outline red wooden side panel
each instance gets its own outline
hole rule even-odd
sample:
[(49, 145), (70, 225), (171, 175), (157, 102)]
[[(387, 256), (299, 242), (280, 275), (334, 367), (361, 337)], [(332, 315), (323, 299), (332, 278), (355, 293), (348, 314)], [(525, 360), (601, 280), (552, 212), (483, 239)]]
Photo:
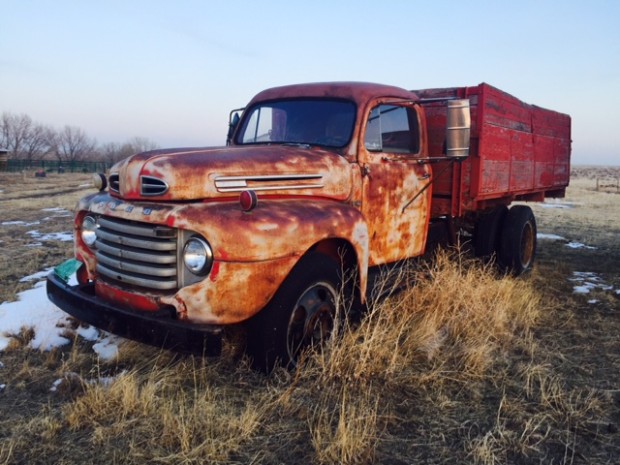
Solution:
[[(569, 182), (570, 162), (570, 116), (527, 104), (498, 89), (484, 83), (477, 86), (415, 91), (422, 99), (437, 98), (469, 98), (472, 111), (472, 123), (470, 157), (456, 166), (444, 170), (446, 162), (436, 164), (434, 171), (435, 175), (433, 215), (448, 214), (459, 217), (466, 212), (483, 208), (497, 201), (506, 203), (518, 199), (543, 199), (546, 195), (561, 196)], [(445, 135), (445, 103), (423, 103), (427, 116), (430, 156), (440, 156), (444, 153)]]

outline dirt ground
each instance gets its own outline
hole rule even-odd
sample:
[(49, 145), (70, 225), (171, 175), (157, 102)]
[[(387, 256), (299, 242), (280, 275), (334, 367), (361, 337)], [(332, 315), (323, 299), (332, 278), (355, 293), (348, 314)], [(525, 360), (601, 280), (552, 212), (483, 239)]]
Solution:
[[(536, 268), (529, 278), (549, 303), (549, 309), (536, 324), (527, 350), (520, 345), (499, 354), (489, 375), (475, 379), (446, 371), (441, 382), (400, 385), (397, 390), (373, 388), (382, 414), (373, 452), (349, 463), (477, 463), (620, 464), (620, 190), (617, 186), (620, 168), (575, 167), (566, 198), (531, 205), (536, 214), (539, 236)], [(89, 344), (76, 340), (72, 347), (49, 354), (27, 349), (28, 331), (16, 336), (16, 345), (0, 354), (0, 383), (9, 387), (0, 390), (0, 463), (149, 463), (149, 456), (129, 434), (117, 446), (101, 435), (114, 427), (95, 423), (91, 430), (73, 429), (67, 413), (81, 393), (79, 388), (56, 395), (48, 387), (68, 369), (93, 375), (145, 366), (144, 362), (128, 356), (110, 369), (86, 354)], [(18, 279), (59, 263), (73, 254), (71, 242), (40, 238), (47, 233), (72, 232), (71, 212), (78, 198), (90, 192), (88, 175), (52, 174), (39, 180), (28, 174), (0, 174), (0, 302), (15, 300), (17, 292), (33, 286)], [(247, 448), (221, 457), (216, 463), (338, 463), (314, 454), (307, 434), (308, 420), (303, 412), (314, 411), (318, 387), (297, 390), (288, 400), (299, 407), (279, 407), (247, 442)], [(234, 361), (223, 361), (208, 370), (216, 398), (235, 397), (237, 404), (250, 402), (257, 393), (291, 393), (296, 380), (281, 374), (275, 379), (236, 366)], [(140, 358), (146, 349), (133, 348)], [(197, 458), (185, 463), (202, 463)]]

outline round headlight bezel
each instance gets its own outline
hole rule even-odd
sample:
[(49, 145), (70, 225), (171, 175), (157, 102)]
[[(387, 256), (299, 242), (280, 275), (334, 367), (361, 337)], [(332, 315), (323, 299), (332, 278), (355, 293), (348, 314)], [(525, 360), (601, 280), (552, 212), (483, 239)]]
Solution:
[(95, 217), (90, 215), (86, 215), (82, 221), (81, 225), (81, 229), (80, 233), (82, 241), (90, 248), (95, 248), (96, 242), (96, 231), (98, 227), (97, 221)]
[(208, 242), (204, 239), (198, 236), (193, 236), (187, 240), (183, 248), (182, 258), (185, 268), (194, 275), (199, 276), (206, 276), (210, 271), (213, 264), (213, 252)]
[(92, 179), (93, 187), (100, 191), (104, 191), (107, 187), (108, 186), (108, 182), (106, 177), (105, 174), (101, 173), (97, 173), (93, 174)]

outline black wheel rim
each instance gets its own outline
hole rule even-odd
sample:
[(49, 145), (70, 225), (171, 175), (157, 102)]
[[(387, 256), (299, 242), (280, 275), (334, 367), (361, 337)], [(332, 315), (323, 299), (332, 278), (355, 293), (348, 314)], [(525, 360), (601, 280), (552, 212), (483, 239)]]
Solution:
[(287, 330), (287, 351), (290, 361), (294, 363), (298, 355), (306, 348), (319, 346), (330, 337), (334, 326), (334, 318), (336, 310), (337, 292), (331, 284), (326, 282), (318, 282), (306, 289), (301, 295), (297, 301), (290, 317)]

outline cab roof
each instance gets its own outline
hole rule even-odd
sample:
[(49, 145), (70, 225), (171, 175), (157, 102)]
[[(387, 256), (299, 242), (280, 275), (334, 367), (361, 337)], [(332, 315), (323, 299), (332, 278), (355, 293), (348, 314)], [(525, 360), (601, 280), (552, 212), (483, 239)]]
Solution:
[(254, 97), (249, 105), (259, 101), (278, 100), (276, 99), (305, 97), (318, 98), (322, 97), (335, 98), (340, 98), (353, 101), (359, 105), (364, 103), (371, 99), (376, 98), (387, 97), (417, 101), (418, 97), (415, 93), (398, 87), (372, 83), (360, 82), (327, 82), (323, 83), (309, 83), (270, 88), (261, 92)]

